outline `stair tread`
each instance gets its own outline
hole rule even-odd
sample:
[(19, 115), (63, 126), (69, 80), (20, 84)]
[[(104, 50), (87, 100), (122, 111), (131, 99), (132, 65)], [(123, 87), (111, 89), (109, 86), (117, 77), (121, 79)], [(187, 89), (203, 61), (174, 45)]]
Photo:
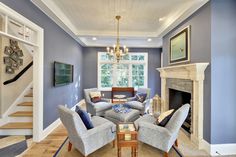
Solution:
[(17, 105), (18, 106), (33, 106), (33, 102), (23, 102)]
[(11, 122), (13, 123), (8, 123), (0, 127), (0, 129), (32, 129), (33, 127), (33, 123), (31, 122)]
[(8, 116), (15, 117), (32, 117), (33, 116), (33, 112), (31, 111), (18, 111), (16, 112), (11, 114)]
[(33, 97), (33, 93), (28, 93), (30, 94), (26, 94), (25, 97)]

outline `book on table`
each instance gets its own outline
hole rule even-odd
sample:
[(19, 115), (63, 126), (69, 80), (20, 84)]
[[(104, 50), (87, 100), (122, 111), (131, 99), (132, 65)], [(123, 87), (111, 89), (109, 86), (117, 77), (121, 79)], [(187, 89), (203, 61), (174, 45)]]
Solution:
[(122, 132), (127, 132), (124, 136), (124, 140), (131, 140), (131, 134), (128, 132), (135, 131), (135, 129), (134, 124), (119, 124), (119, 131)]

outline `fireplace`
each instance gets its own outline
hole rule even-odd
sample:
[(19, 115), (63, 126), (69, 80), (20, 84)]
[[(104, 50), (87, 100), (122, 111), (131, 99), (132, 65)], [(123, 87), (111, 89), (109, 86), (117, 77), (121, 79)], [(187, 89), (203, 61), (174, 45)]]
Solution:
[[(189, 103), (187, 104), (191, 104), (191, 93), (182, 91), (169, 88), (169, 109), (173, 109), (177, 110), (179, 108), (184, 104)], [(182, 126), (182, 127), (187, 133), (191, 134), (191, 106), (187, 117), (185, 121)]]
[(157, 70), (160, 72), (161, 80), (161, 112), (167, 111), (169, 108), (169, 89), (172, 89), (182, 91), (187, 93), (191, 93), (190, 107), (191, 109), (191, 121), (190, 138), (199, 148), (203, 148), (203, 116), (204, 110), (203, 106), (204, 94), (204, 81), (205, 73), (204, 75), (205, 70), (209, 63), (191, 63), (193, 64), (176, 65), (158, 68)]

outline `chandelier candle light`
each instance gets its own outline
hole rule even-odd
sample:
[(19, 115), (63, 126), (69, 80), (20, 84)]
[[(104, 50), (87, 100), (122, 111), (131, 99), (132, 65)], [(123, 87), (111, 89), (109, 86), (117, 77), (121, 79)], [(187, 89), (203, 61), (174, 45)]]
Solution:
[(119, 21), (121, 18), (121, 16), (117, 16), (115, 17), (117, 21), (117, 38), (116, 45), (113, 46), (113, 48), (107, 47), (107, 52), (108, 56), (112, 57), (113, 55), (116, 59), (117, 63), (119, 63), (119, 62), (122, 58), (124, 56), (128, 54), (128, 48), (124, 45), (122, 50), (122, 48), (120, 44), (119, 31)]

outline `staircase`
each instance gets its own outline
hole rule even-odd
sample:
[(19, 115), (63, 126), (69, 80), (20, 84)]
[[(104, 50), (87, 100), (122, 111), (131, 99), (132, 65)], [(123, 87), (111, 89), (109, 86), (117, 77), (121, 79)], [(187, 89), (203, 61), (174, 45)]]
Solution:
[(0, 135), (32, 135), (33, 123), (33, 89), (32, 87), (26, 91), (26, 95), (25, 93), (22, 99), (21, 97), (21, 102), (20, 102), (14, 106), (12, 111), (10, 114), (9, 113), (5, 119), (5, 125), (4, 123), (1, 127), (0, 125)]

